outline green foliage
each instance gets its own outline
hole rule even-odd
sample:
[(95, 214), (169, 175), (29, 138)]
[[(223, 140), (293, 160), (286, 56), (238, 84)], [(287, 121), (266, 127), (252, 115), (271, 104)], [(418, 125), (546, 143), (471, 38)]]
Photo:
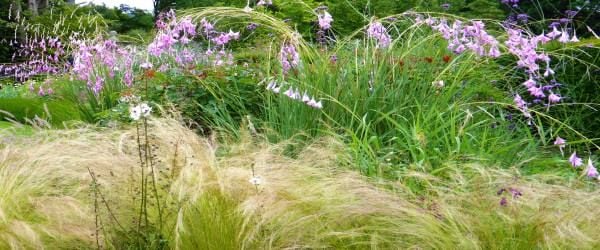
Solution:
[(219, 68), (215, 70), (205, 70), (199, 75), (158, 74), (151, 84), (149, 98), (158, 103), (172, 103), (200, 133), (207, 133), (212, 130), (220, 130), (232, 133), (237, 133), (240, 124), (246, 115), (259, 116), (262, 111), (261, 105), (262, 101), (262, 88), (256, 84), (257, 79), (253, 76), (257, 73), (252, 69), (236, 66), (232, 68)]
[[(556, 79), (558, 83), (562, 84), (558, 91), (565, 97), (565, 103), (556, 107), (551, 110), (550, 115), (563, 122), (590, 139), (600, 138), (600, 118), (597, 114), (600, 103), (600, 95), (597, 94), (600, 87), (600, 49), (597, 47), (588, 47), (585, 45), (581, 45), (581, 47), (561, 48), (559, 53), (563, 56), (557, 56), (558, 61), (556, 65)], [(557, 128), (561, 133), (570, 134), (572, 138), (578, 138), (578, 136), (564, 127)], [(600, 39), (583, 41), (582, 44), (592, 43), (600, 43)]]
[(62, 126), (63, 122), (75, 120), (79, 120), (80, 118), (76, 108), (69, 102), (57, 100), (49, 100), (15, 97), (17, 98), (0, 98), (0, 110), (4, 111), (0, 115), (0, 120), (13, 120), (22, 123), (27, 124), (36, 118), (36, 117), (47, 121), (54, 126)]
[(486, 104), (491, 99), (503, 103), (511, 103), (491, 82), (504, 77), (493, 62), (467, 54), (456, 57), (447, 53), (445, 41), (425, 31), (416, 29), (398, 39), (394, 48), (387, 50), (375, 49), (371, 43), (356, 42), (337, 49), (338, 62), (330, 63), (328, 54), (321, 54), (305, 59), (305, 64), (284, 80), (290, 84), (282, 88), (282, 92), (292, 86), (324, 100), (324, 109), (320, 111), (282, 95), (272, 95), (266, 105), (266, 121), (284, 138), (290, 138), (303, 131), (312, 137), (324, 134), (340, 134), (350, 146), (363, 172), (369, 175), (393, 176), (400, 169), (416, 167), (428, 171), (438, 168), (448, 161), (467, 161), (472, 158), (488, 161), (498, 161), (509, 166), (535, 153), (536, 144), (528, 128), (519, 121), (504, 119), (510, 111), (503, 108), (505, 104)]
[(119, 8), (114, 7), (110, 8), (103, 6), (96, 5), (90, 7), (104, 18), (108, 25), (108, 29), (118, 32), (120, 34), (125, 34), (136, 30), (148, 32), (154, 27), (154, 20), (152, 14), (140, 9), (130, 7), (126, 5), (123, 5)]
[(8, 81), (10, 82), (4, 85), (0, 85), (0, 99), (7, 98), (13, 98), (17, 97), (26, 96), (30, 94), (28, 89), (26, 87), (22, 86), (13, 86), (11, 81)]
[[(58, 98), (63, 99), (71, 103), (77, 110), (81, 120), (92, 123), (101, 122), (108, 122), (102, 118), (113, 117), (109, 112), (119, 104), (119, 100), (122, 92), (126, 87), (122, 83), (119, 77), (107, 78), (102, 90), (96, 95), (93, 90), (88, 87), (84, 82), (75, 80), (73, 81), (65, 77), (55, 79), (52, 86), (55, 90), (55, 94)], [(117, 116), (121, 113), (117, 111)]]

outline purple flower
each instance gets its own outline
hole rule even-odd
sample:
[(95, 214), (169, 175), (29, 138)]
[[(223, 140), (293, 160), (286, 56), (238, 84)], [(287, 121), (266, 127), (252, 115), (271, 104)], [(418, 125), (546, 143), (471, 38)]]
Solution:
[(513, 197), (513, 198), (517, 198), (521, 196), (522, 196), (522, 192), (519, 190), (515, 188), (511, 188), (513, 187), (509, 188), (509, 190), (511, 193)]
[(564, 147), (565, 149), (566, 144), (566, 140), (562, 138), (557, 136), (553, 144), (556, 145), (558, 145), (559, 149), (561, 151), (561, 155), (563, 152)]
[(531, 115), (528, 110), (527, 104), (522, 98), (520, 95), (516, 94), (514, 98), (514, 102), (518, 109), (523, 113), (525, 117), (530, 118), (531, 118)]
[(305, 91), (304, 94), (302, 96), (302, 102), (307, 103), (311, 100), (311, 99)]
[(596, 168), (594, 167), (592, 162), (591, 158), (592, 157), (588, 158), (587, 171), (586, 175), (591, 178), (595, 178), (599, 176), (599, 174)]
[(566, 10), (565, 13), (566, 14), (568, 18), (572, 18), (576, 16), (578, 12), (573, 10)]
[(527, 88), (535, 87), (538, 84), (530, 77), (528, 80), (523, 83), (523, 85)]
[(445, 4), (441, 4), (441, 8), (447, 11), (447, 9), (448, 11), (451, 5), (448, 3), (443, 3)]
[(331, 24), (333, 21), (333, 19), (331, 15), (325, 10), (320, 14), (318, 16), (318, 24), (321, 30), (327, 30), (331, 28)]
[(204, 31), (205, 34), (209, 34), (214, 31), (214, 25), (206, 20), (204, 17), (201, 21), (201, 26)]
[(313, 108), (318, 109), (322, 109), (323, 105), (322, 107), (322, 102), (320, 101), (317, 102), (314, 98), (311, 98), (307, 103), (307, 105)]
[(501, 54), (499, 49), (497, 45), (491, 47), (488, 55), (493, 58), (497, 58), (500, 57)]
[(300, 56), (295, 47), (295, 46), (289, 43), (285, 43), (282, 47), (280, 51), (280, 55), (279, 55), (282, 66), (283, 72), (284, 74), (288, 72), (289, 70), (298, 66), (300, 62)]
[(246, 29), (250, 31), (251, 31), (255, 30), (258, 26), (259, 25), (255, 23), (251, 23), (247, 25)]
[(575, 151), (573, 154), (569, 157), (569, 161), (572, 166), (576, 168), (577, 167), (582, 165), (582, 159), (577, 156)]
[(560, 102), (562, 98), (558, 95), (551, 92), (551, 93), (548, 97), (549, 102), (552, 103), (556, 103)]
[(559, 23), (563, 24), (567, 24), (571, 22), (571, 19), (567, 18), (560, 18), (559, 21)]
[(500, 205), (503, 206), (507, 206), (508, 202), (506, 198), (507, 197), (502, 197), (500, 201)]
[(387, 32), (387, 29), (383, 26), (381, 22), (375, 21), (371, 23), (370, 24), (367, 30), (367, 36), (370, 38), (377, 40), (377, 47), (381, 48), (385, 48), (389, 46), (391, 42), (391, 38)]
[(228, 33), (222, 33), (212, 39), (213, 43), (214, 41), (216, 45), (220, 45), (220, 46), (224, 45), (228, 43), (232, 40), (236, 40), (239, 39), (239, 32), (234, 32), (230, 30)]
[(528, 88), (528, 90), (530, 94), (531, 95), (538, 98), (542, 98), (546, 97), (546, 96), (543, 91), (542, 88), (540, 88), (536, 86), (531, 86), (533, 87)]
[(518, 14), (517, 17), (517, 19), (525, 23), (529, 21), (528, 20), (529, 16), (526, 14)]
[(527, 103), (524, 101), (520, 95), (516, 94), (514, 98), (514, 101), (516, 105), (519, 109), (523, 109), (527, 107)]
[(143, 63), (139, 66), (143, 69), (149, 69), (153, 67), (152, 63), (148, 62), (145, 62)]
[(545, 35), (548, 37), (552, 39), (556, 38), (557, 37), (563, 33), (559, 31), (558, 31), (556, 27), (557, 26), (552, 26), (553, 30), (547, 34)]
[(131, 87), (133, 83), (133, 75), (131, 71), (132, 70), (127, 70), (124, 75), (123, 80), (126, 86)]

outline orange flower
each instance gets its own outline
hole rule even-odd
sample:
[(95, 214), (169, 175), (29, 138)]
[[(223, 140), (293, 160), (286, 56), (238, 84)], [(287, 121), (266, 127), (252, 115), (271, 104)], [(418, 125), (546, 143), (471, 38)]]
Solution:
[(154, 78), (155, 76), (155, 71), (151, 69), (149, 69), (145, 71), (144, 75), (149, 78)]

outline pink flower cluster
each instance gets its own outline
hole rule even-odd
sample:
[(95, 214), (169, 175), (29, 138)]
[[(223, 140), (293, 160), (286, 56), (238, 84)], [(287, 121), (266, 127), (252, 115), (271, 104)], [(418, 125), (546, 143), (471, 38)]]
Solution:
[[(534, 103), (543, 103), (545, 98), (548, 104), (554, 104), (560, 102), (562, 98), (552, 90), (560, 84), (543, 84), (543, 79), (550, 77), (555, 73), (550, 66), (551, 59), (545, 52), (537, 52), (539, 45), (547, 43), (557, 36), (554, 34), (532, 36), (519, 29), (513, 28), (507, 28), (508, 39), (505, 42), (509, 53), (517, 57), (517, 67), (523, 69), (529, 78), (522, 84), (534, 99)], [(549, 82), (554, 82), (554, 79)]]
[[(554, 75), (550, 62), (550, 58), (545, 52), (538, 52), (539, 46), (557, 38), (561, 42), (578, 41), (575, 35), (570, 39), (565, 30), (559, 32), (554, 25), (551, 33), (533, 36), (514, 26), (509, 25), (505, 28), (508, 38), (504, 43), (509, 53), (517, 58), (517, 67), (524, 70), (528, 78), (523, 84), (535, 103), (545, 103), (548, 105), (560, 102), (563, 98), (553, 90), (560, 85), (553, 80), (550, 81), (551, 84), (543, 84), (543, 79)], [(462, 53), (467, 50), (469, 50), (480, 56), (488, 56), (494, 58), (501, 56), (499, 48), (499, 42), (485, 31), (484, 23), (480, 21), (471, 21), (470, 25), (465, 25), (462, 21), (458, 20), (449, 25), (446, 19), (438, 19), (430, 17), (424, 19), (420, 16), (416, 16), (417, 23), (424, 23), (440, 33), (444, 39), (448, 40), (448, 49), (458, 53)], [(528, 109), (528, 104), (518, 93), (514, 98), (514, 102), (517, 108), (530, 120), (531, 115)]]
[(369, 25), (367, 29), (367, 37), (374, 39), (377, 41), (377, 47), (380, 48), (387, 48), (391, 43), (391, 38), (386, 29), (381, 22), (377, 21), (372, 21)]
[(230, 30), (228, 33), (222, 32), (215, 36), (211, 39), (215, 44), (219, 46), (223, 46), (233, 40), (238, 40), (240, 36), (240, 33), (238, 32), (234, 32)]
[(69, 69), (65, 59), (66, 52), (63, 44), (57, 37), (51, 38), (35, 38), (27, 37), (24, 43), (20, 44), (15, 40), (10, 40), (9, 45), (17, 48), (17, 49), (12, 58), (13, 61), (23, 61), (8, 65), (0, 65), (0, 74), (5, 75), (12, 75), (17, 82), (22, 82), (35, 76), (45, 74), (57, 74), (65, 72)]
[(169, 53), (173, 51), (173, 46), (179, 43), (184, 45), (189, 43), (196, 35), (196, 25), (192, 22), (191, 18), (185, 18), (178, 22), (173, 11), (172, 10), (161, 16), (162, 17), (157, 22), (157, 26), (159, 29), (158, 33), (153, 42), (149, 44), (148, 49), (149, 53), (157, 57), (164, 53)]
[[(152, 55), (158, 57), (173, 58), (177, 65), (185, 70), (192, 69), (199, 63), (206, 63), (215, 66), (229, 65), (233, 64), (233, 56), (231, 52), (225, 50), (225, 45), (240, 38), (240, 33), (229, 30), (229, 32), (220, 32), (216, 30), (214, 24), (204, 18), (200, 22), (198, 26), (192, 22), (191, 18), (185, 17), (178, 22), (174, 12), (167, 12), (166, 14), (162, 14), (157, 25), (159, 31), (153, 42), (148, 46), (148, 52)], [(208, 47), (205, 52), (197, 46), (191, 46), (191, 41), (196, 38), (203, 38), (208, 41)], [(169, 66), (165, 64), (162, 64), (159, 70)], [(214, 44), (217, 49), (211, 48), (211, 44)]]
[[(300, 101), (313, 108), (317, 109), (321, 109), (323, 108), (322, 101), (318, 101), (313, 98), (314, 97), (309, 96), (307, 92), (302, 93), (296, 88), (289, 87), (283, 94), (290, 98), (294, 100)], [(284, 84), (278, 85), (276, 81), (272, 81), (267, 85), (266, 89), (271, 91), (274, 93), (279, 94), (283, 85)]]
[(132, 86), (133, 82), (133, 71), (132, 67), (134, 60), (134, 52), (130, 50), (121, 48), (112, 40), (99, 40), (94, 44), (88, 44), (84, 41), (74, 41), (74, 47), (73, 55), (74, 59), (72, 73), (80, 80), (86, 81), (87, 86), (97, 95), (102, 90), (106, 80), (111, 80), (115, 78), (116, 73), (123, 73), (123, 83), (127, 86)]
[(455, 20), (452, 25), (448, 25), (446, 19), (427, 18), (424, 22), (440, 33), (444, 39), (448, 40), (448, 49), (458, 54), (462, 53), (467, 50), (469, 50), (480, 56), (489, 56), (493, 58), (498, 58), (501, 54), (499, 48), (499, 43), (495, 38), (486, 32), (484, 23), (480, 21), (471, 21), (469, 25), (465, 25), (461, 20)]

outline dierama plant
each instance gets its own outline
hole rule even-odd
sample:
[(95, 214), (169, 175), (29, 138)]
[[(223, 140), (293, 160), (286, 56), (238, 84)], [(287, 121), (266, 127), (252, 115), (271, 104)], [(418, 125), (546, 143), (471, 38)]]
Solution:
[[(240, 19), (269, 29), (281, 41), (275, 41), (272, 52), (274, 60), (264, 67), (269, 77), (262, 82), (268, 91), (276, 94), (274, 99), (267, 95), (266, 106), (266, 123), (277, 131), (279, 136), (288, 139), (302, 132), (309, 135), (330, 134), (341, 135), (355, 153), (363, 171), (369, 174), (386, 174), (408, 166), (434, 170), (448, 160), (466, 159), (483, 155), (496, 155), (491, 160), (510, 164), (520, 161), (515, 155), (535, 157), (537, 140), (526, 124), (519, 124), (508, 107), (513, 106), (524, 115), (528, 124), (539, 126), (536, 116), (541, 111), (531, 108), (537, 103), (549, 106), (563, 100), (554, 81), (550, 56), (539, 45), (554, 39), (546, 35), (535, 36), (514, 26), (499, 27), (505, 31), (490, 32), (483, 21), (454, 20), (409, 13), (378, 19), (374, 18), (362, 29), (339, 41), (331, 50), (311, 47), (284, 24), (281, 25), (265, 13), (231, 8), (212, 8), (191, 14), (196, 19), (219, 16)], [(534, 100), (532, 105), (529, 97), (517, 92), (506, 96), (494, 83), (518, 71), (523, 72), (533, 80), (525, 79), (527, 90)], [(329, 28), (333, 19), (327, 16), (324, 8), (318, 8), (314, 19), (320, 30)], [(510, 54), (515, 59), (517, 68), (497, 71), (496, 59)], [(299, 101), (313, 99), (321, 105), (299, 105)], [(508, 99), (514, 99), (514, 104), (494, 101)], [(508, 145), (504, 149), (496, 145)], [(279, 65), (283, 74), (278, 74)]]

